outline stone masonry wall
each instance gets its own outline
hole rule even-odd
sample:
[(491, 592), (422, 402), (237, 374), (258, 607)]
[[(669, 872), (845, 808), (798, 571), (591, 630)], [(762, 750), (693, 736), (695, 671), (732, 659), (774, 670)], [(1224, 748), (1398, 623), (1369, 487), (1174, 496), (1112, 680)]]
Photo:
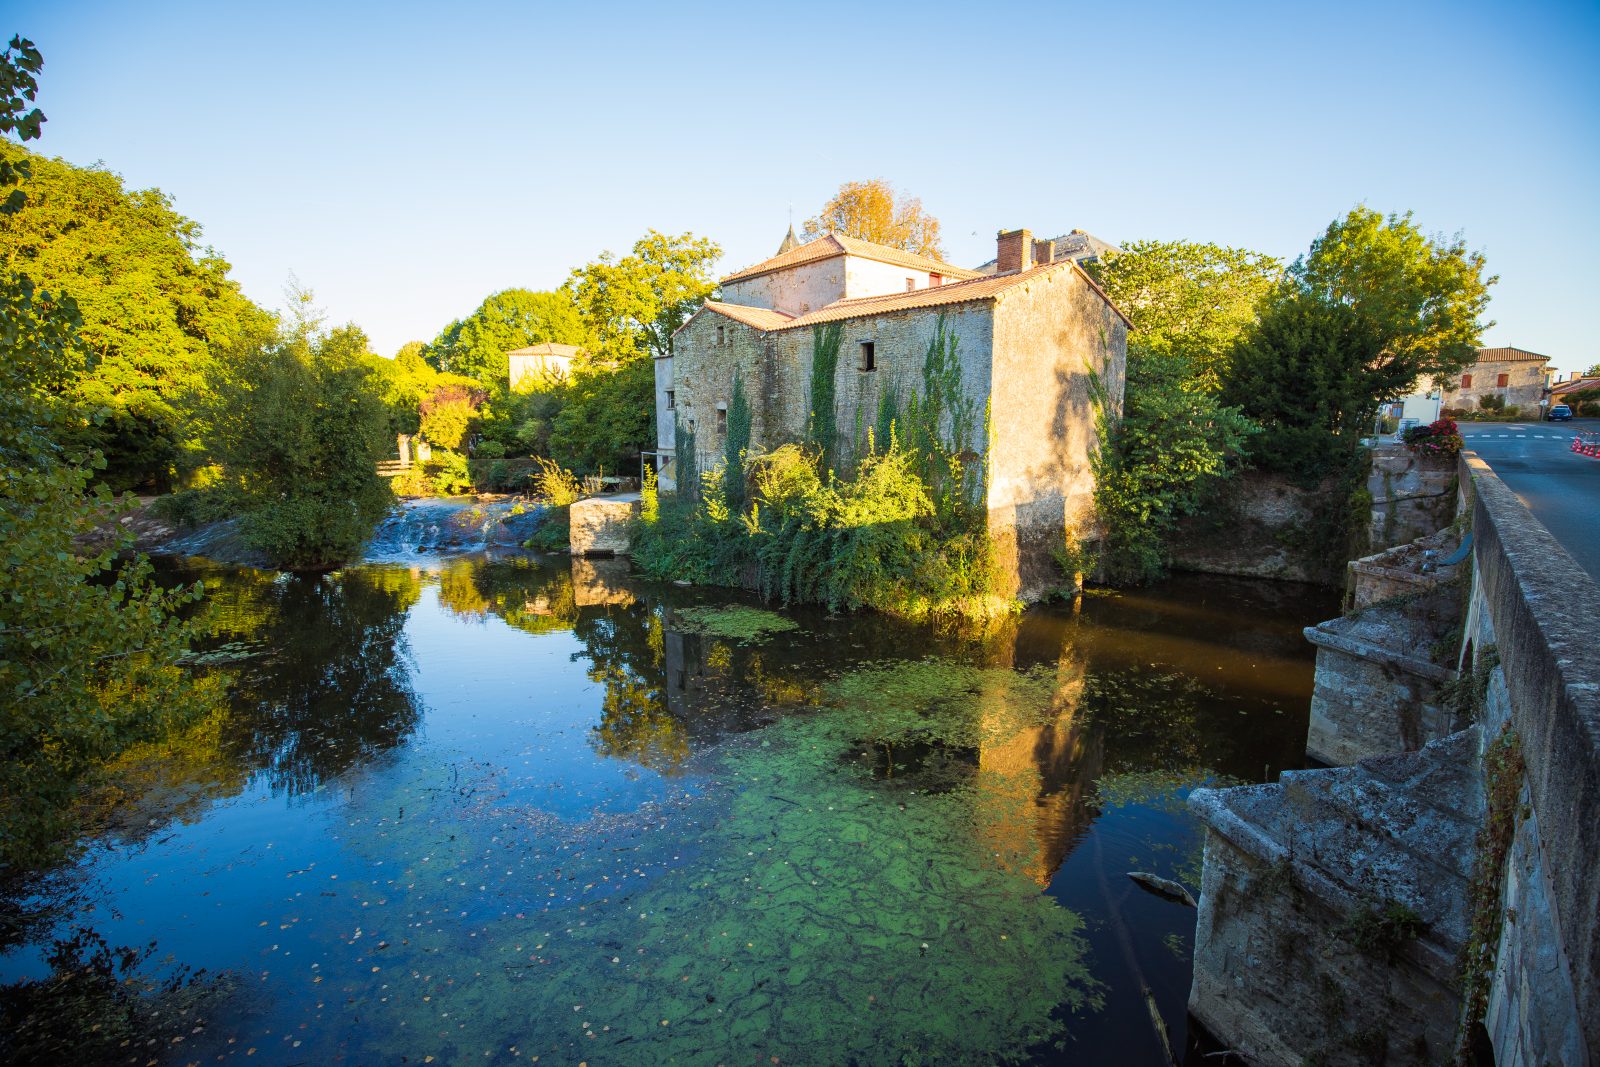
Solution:
[(1098, 439), (1090, 388), (1090, 374), (1098, 374), (1114, 404), (1121, 405), (1126, 371), (1127, 324), (1073, 267), (1041, 272), (1031, 283), (1003, 291), (995, 306), (991, 457), (988, 492), (990, 526), (1003, 567), (1018, 578), (1018, 593), (1029, 599), (1057, 583), (1051, 552), (1063, 545), (1067, 530), (1084, 540), (1097, 537), (1089, 456)]
[(1453, 459), (1418, 454), (1403, 445), (1387, 444), (1373, 449), (1367, 485), (1372, 501), (1368, 535), (1370, 547), (1374, 552), (1396, 546), (1433, 533), (1449, 523), (1455, 514), (1457, 477)]
[(1502, 894), (1505, 915), (1486, 1023), (1499, 1064), (1594, 1064), (1600, 1045), (1600, 867), (1594, 860), (1600, 856), (1600, 643), (1595, 640), (1595, 620), (1600, 619), (1600, 589), (1583, 575), (1565, 551), (1482, 460), (1467, 452), (1461, 462), (1463, 485), (1471, 497), (1474, 538), (1474, 583), (1466, 630), (1470, 655), (1480, 661), (1492, 648), (1499, 665), (1491, 674), (1484, 715), (1490, 730), (1508, 722), (1519, 740), (1526, 769), (1525, 790)]

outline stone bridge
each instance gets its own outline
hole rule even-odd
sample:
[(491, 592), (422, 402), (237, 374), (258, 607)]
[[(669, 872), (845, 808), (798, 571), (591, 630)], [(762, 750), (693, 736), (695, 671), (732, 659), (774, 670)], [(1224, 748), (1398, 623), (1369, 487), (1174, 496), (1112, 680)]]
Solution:
[[(1307, 630), (1320, 652), (1308, 748), (1335, 768), (1284, 773), (1277, 784), (1195, 792), (1189, 803), (1208, 828), (1190, 1008), (1213, 1035), (1255, 1064), (1395, 1064), (1600, 1065), (1600, 590), (1486, 464), (1468, 452), (1459, 461), (1459, 518), (1428, 542), (1384, 553), (1352, 566), (1352, 615)], [(1440, 567), (1470, 529), (1470, 550), (1455, 567)]]

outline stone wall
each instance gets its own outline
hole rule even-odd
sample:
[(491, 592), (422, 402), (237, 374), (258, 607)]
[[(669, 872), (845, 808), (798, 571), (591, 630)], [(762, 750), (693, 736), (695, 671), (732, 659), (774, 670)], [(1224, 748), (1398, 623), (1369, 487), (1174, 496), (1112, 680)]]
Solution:
[(626, 555), (631, 547), (630, 524), (639, 516), (640, 498), (638, 492), (586, 498), (575, 502), (569, 508), (570, 530), (570, 550), (574, 556), (613, 555)]
[(1386, 444), (1373, 449), (1367, 487), (1372, 499), (1368, 539), (1372, 552), (1393, 547), (1433, 533), (1448, 524), (1454, 518), (1457, 493), (1457, 477), (1454, 459), (1415, 453), (1404, 445)]
[[(1205, 870), (1197, 930), (1191, 1011), (1224, 1042), (1258, 1064), (1448, 1062), (1458, 1042), (1487, 1043), (1500, 1066), (1594, 1065), (1600, 1044), (1600, 750), (1600, 644), (1594, 640), (1600, 590), (1483, 462), (1467, 452), (1458, 468), (1472, 518), (1473, 566), (1462, 650), (1463, 690), (1480, 724), (1410, 752), (1325, 771), (1287, 772), (1276, 785), (1195, 792), (1190, 805), (1207, 827)], [(1405, 916), (1402, 939), (1389, 938), (1382, 962), (1354, 960), (1342, 945), (1379, 915)], [(1491, 962), (1481, 970), (1456, 968), (1481, 953)], [(1485, 790), (1485, 777), (1508, 785)]]
[(1600, 1044), (1600, 866), (1595, 861), (1600, 855), (1600, 642), (1596, 638), (1596, 620), (1600, 620), (1600, 590), (1482, 460), (1467, 452), (1461, 460), (1462, 480), (1471, 497), (1475, 563), (1464, 654), (1480, 666), (1494, 649), (1484, 715), (1490, 729), (1508, 723), (1517, 736), (1527, 770), (1524, 797), (1502, 895), (1505, 917), (1486, 1021), (1498, 1064), (1594, 1063)]
[(1042, 271), (1032, 282), (1003, 291), (995, 305), (988, 498), (989, 524), (1004, 571), (1016, 577), (1016, 591), (1029, 600), (1060, 583), (1051, 554), (1063, 545), (1068, 531), (1085, 540), (1096, 536), (1090, 453), (1099, 443), (1090, 387), (1091, 374), (1098, 374), (1114, 403), (1121, 404), (1126, 370), (1127, 323), (1093, 289), (1078, 269)]
[(1329, 771), (1285, 772), (1278, 784), (1193, 792), (1189, 806), (1208, 827), (1189, 1010), (1221, 1041), (1254, 1065), (1365, 1067), (1375, 1064), (1442, 1064), (1452, 1060), (1459, 1009), (1456, 961), (1467, 934), (1466, 890), (1483, 799), (1477, 772), (1475, 730), (1410, 753)]
[(1321, 494), (1331, 491), (1331, 485), (1312, 490), (1301, 488), (1284, 476), (1256, 470), (1243, 470), (1234, 475), (1222, 490), (1223, 495), (1203, 513), (1185, 520), (1170, 543), (1175, 568), (1206, 573), (1296, 581), (1323, 582), (1329, 581), (1327, 562), (1310, 558), (1306, 541)]

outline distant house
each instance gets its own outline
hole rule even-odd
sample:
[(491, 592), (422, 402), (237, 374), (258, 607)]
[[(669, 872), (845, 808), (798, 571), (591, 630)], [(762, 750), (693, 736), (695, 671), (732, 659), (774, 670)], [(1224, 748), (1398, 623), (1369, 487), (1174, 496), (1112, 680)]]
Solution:
[(1524, 413), (1535, 414), (1545, 393), (1549, 357), (1514, 347), (1478, 348), (1475, 362), (1454, 377), (1435, 379), (1435, 385), (1443, 389), (1445, 406), (1471, 411), (1481, 408), (1484, 397), (1501, 397), (1507, 407), (1517, 407)]
[(578, 346), (547, 342), (509, 351), (509, 386), (514, 390), (525, 383), (530, 385), (542, 380), (570, 376), (572, 362), (582, 350)]
[[(1042, 587), (1051, 556), (1068, 535), (1095, 536), (1090, 455), (1099, 443), (1094, 412), (1096, 389), (1116, 408), (1121, 404), (1129, 322), (1073, 258), (1057, 256), (1050, 241), (1035, 241), (1026, 229), (999, 234), (996, 270), (988, 274), (835, 233), (800, 245), (786, 239), (778, 255), (721, 279), (721, 301), (709, 301), (675, 333), (672, 354), (656, 358), (657, 451), (663, 488), (676, 486), (679, 461), (709, 471), (722, 457), (735, 382), (742, 382), (751, 408), (750, 446), (756, 453), (805, 438), (817, 419), (837, 428), (836, 460), (846, 467), (861, 455), (885, 405), (904, 412), (910, 399), (935, 387), (953, 391), (937, 429), (948, 446), (982, 464), (984, 504), (1002, 565), (1025, 595)], [(832, 366), (826, 388), (832, 411), (814, 411), (814, 368)], [(930, 387), (927, 376), (936, 352), (949, 361), (951, 380)]]
[(1574, 409), (1574, 414), (1578, 413), (1577, 408), (1580, 403), (1594, 405), (1600, 408), (1600, 399), (1574, 399), (1575, 394), (1600, 393), (1600, 377), (1582, 377), (1575, 374), (1569, 380), (1555, 384), (1550, 389), (1549, 400), (1551, 406), (1566, 404)]
[[(1086, 268), (1108, 255), (1120, 253), (1122, 249), (1078, 228), (1050, 240), (1034, 240), (1033, 261), (1037, 264), (1044, 264), (1069, 261)], [(989, 275), (997, 272), (998, 259), (992, 259), (975, 268), (978, 273)]]

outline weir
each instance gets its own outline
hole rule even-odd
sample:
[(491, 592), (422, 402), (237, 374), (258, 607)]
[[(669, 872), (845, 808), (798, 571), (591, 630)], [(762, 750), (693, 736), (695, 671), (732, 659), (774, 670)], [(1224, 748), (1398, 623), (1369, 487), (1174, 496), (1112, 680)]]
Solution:
[[(1191, 1010), (1223, 1043), (1256, 1064), (1474, 1063), (1592, 1065), (1600, 1048), (1600, 706), (1600, 590), (1482, 460), (1467, 452), (1458, 465), (1460, 521), (1437, 535), (1428, 561), (1462, 559), (1425, 576), (1406, 560), (1430, 549), (1420, 544), (1379, 554), (1352, 566), (1354, 614), (1307, 630), (1320, 652), (1308, 748), (1316, 757), (1350, 766), (1285, 773), (1277, 784), (1194, 792), (1189, 805), (1207, 826), (1203, 891), (1198, 914)], [(1471, 530), (1470, 556), (1448, 553)]]

